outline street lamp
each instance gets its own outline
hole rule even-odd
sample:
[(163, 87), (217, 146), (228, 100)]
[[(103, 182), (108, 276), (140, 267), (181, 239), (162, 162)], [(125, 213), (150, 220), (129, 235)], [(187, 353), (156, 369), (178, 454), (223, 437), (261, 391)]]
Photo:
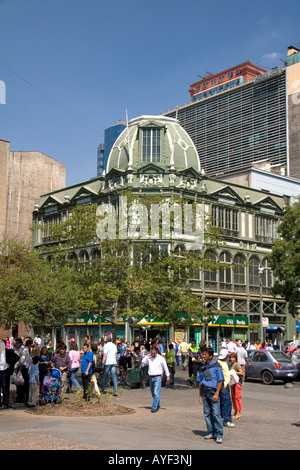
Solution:
[(203, 307), (209, 310), (209, 314), (202, 317), (202, 320), (205, 325), (206, 329), (206, 344), (208, 347), (208, 324), (211, 318), (210, 315), (210, 310), (212, 306), (212, 303), (210, 302), (204, 302), (203, 305)]
[(271, 270), (271, 268), (269, 267), (258, 267), (259, 281), (260, 302), (260, 339), (262, 343), (264, 340), (263, 317), (263, 293), (262, 276), (265, 270)]

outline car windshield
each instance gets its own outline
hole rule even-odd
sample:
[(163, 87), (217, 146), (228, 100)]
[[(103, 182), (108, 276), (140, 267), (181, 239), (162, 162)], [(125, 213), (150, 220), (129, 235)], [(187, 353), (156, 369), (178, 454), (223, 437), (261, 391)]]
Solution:
[(291, 358), (284, 353), (280, 351), (272, 351), (271, 354), (277, 362), (284, 363), (292, 363)]

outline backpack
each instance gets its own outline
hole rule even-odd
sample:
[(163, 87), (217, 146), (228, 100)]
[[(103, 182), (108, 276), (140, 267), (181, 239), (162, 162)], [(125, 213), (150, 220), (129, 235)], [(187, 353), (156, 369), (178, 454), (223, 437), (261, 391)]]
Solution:
[(101, 372), (102, 370), (102, 358), (100, 354), (99, 353), (95, 353), (97, 354), (94, 354), (93, 363), (93, 372)]

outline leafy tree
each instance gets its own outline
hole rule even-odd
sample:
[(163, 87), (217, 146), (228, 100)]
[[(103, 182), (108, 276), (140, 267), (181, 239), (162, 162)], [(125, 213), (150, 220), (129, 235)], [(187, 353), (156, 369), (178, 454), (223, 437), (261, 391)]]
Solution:
[[(152, 241), (149, 233), (149, 242), (146, 233), (143, 240), (130, 236), (125, 240), (118, 238), (120, 227), (117, 222), (115, 239), (106, 238), (99, 239), (96, 234), (97, 222), (102, 216), (96, 215), (97, 204), (74, 207), (65, 221), (58, 225), (52, 227), (51, 240), (58, 242), (42, 248), (44, 256), (51, 252), (52, 260), (61, 265), (72, 264), (79, 276), (81, 287), (80, 305), (82, 309), (94, 312), (101, 310), (103, 316), (111, 316), (114, 335), (118, 317), (133, 316), (138, 318), (147, 317), (167, 321), (174, 325), (181, 323), (186, 326), (190, 324), (192, 319), (201, 321), (201, 316), (208, 313), (208, 309), (203, 306), (203, 301), (191, 291), (188, 280), (192, 271), (215, 270), (219, 268), (220, 264), (204, 258), (202, 250), (175, 250), (173, 245), (167, 254), (162, 248), (169, 244), (169, 240)], [(99, 257), (84, 264), (68, 259), (73, 250), (80, 250), (91, 246), (98, 249)], [(219, 244), (218, 230), (206, 221), (205, 228), (205, 240), (206, 246)], [(150, 205), (161, 202), (161, 198), (150, 197), (138, 199), (136, 195), (127, 194), (129, 204), (136, 204), (140, 201), (149, 209)], [(175, 227), (174, 214), (171, 218), (171, 229)], [(222, 269), (227, 267), (222, 262)]]
[(5, 239), (0, 244), (0, 323), (1, 327), (10, 326), (17, 326), (18, 322), (23, 322), (28, 326), (44, 325), (49, 326), (60, 325), (66, 321), (68, 317), (72, 317), (78, 313), (78, 305), (79, 289), (75, 277), (75, 273), (65, 268), (58, 268), (50, 265), (48, 261), (40, 258), (38, 253), (31, 251), (30, 246), (16, 239)]
[(283, 221), (279, 226), (278, 231), (281, 238), (275, 241), (272, 248), (272, 252), (269, 257), (270, 266), (276, 279), (273, 291), (275, 295), (281, 295), (289, 304), (289, 311), (295, 317), (300, 304), (300, 197), (298, 200), (292, 204), (288, 204), (285, 209)]

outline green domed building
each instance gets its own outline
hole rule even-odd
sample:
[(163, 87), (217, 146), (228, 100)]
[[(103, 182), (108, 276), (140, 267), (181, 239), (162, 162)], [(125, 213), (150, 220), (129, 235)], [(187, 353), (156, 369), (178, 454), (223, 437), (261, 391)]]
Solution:
[[(57, 224), (66, 219), (73, 206), (116, 201), (123, 191), (143, 196), (156, 195), (164, 200), (179, 196), (185, 202), (192, 202), (201, 205), (203, 213), (211, 217), (212, 224), (223, 229), (224, 243), (217, 249), (210, 248), (207, 254), (213, 261), (232, 263), (232, 268), (211, 272), (200, 273), (190, 280), (190, 286), (196, 295), (203, 296), (212, 303), (215, 315), (208, 326), (209, 338), (217, 351), (221, 339), (230, 337), (241, 339), (250, 338), (250, 328), (254, 333), (260, 318), (260, 302), (263, 301), (264, 315), (270, 319), (270, 335), (274, 339), (281, 326), (286, 325), (285, 301), (273, 297), (271, 290), (273, 283), (272, 273), (265, 268), (260, 278), (259, 267), (268, 268), (267, 257), (271, 250), (272, 243), (277, 237), (277, 226), (282, 216), (285, 200), (280, 196), (207, 177), (201, 169), (201, 159), (192, 140), (176, 119), (150, 115), (132, 119), (116, 140), (109, 155), (106, 170), (100, 177), (40, 196), (33, 213), (33, 226)], [(92, 316), (77, 324), (65, 325), (62, 336), (82, 338), (86, 333), (97, 338), (110, 328), (109, 322), (99, 321)], [(119, 326), (119, 336), (125, 336), (130, 342), (147, 322), (143, 321), (132, 327), (120, 319)], [(166, 341), (176, 337), (176, 327), (165, 324), (156, 324), (154, 319), (151, 323)], [(40, 247), (52, 244), (46, 229), (33, 231), (33, 246)], [(160, 243), (167, 247), (171, 244), (186, 245), (187, 239), (184, 231), (169, 239), (155, 239), (155, 244)], [(204, 334), (204, 324), (193, 324), (185, 333), (188, 340), (195, 336), (197, 342)], [(80, 252), (73, 252), (74, 256), (87, 262), (92, 261), (96, 246), (89, 246)], [(208, 247), (202, 246), (203, 254)]]

